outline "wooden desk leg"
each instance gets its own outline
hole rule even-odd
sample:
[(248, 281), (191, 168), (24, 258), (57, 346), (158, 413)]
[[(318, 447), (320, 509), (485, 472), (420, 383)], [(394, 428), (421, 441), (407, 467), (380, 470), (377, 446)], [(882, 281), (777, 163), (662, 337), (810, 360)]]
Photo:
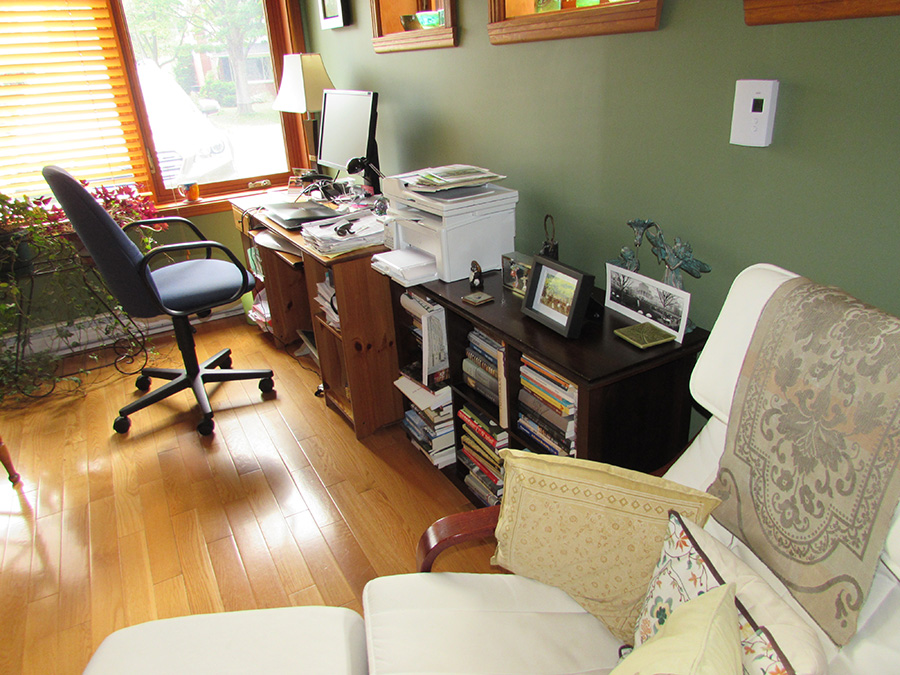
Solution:
[(20, 477), (18, 473), (16, 473), (12, 462), (10, 453), (4, 441), (0, 437), (0, 461), (7, 471), (10, 482), (14, 485), (18, 482)]

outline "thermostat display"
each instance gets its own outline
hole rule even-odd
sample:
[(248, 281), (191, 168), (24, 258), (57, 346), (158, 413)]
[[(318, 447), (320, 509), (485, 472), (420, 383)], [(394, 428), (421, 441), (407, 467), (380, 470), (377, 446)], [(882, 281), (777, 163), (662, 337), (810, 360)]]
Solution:
[(779, 84), (778, 80), (738, 80), (736, 84), (730, 143), (738, 145), (762, 147), (770, 145), (772, 140), (775, 113)]

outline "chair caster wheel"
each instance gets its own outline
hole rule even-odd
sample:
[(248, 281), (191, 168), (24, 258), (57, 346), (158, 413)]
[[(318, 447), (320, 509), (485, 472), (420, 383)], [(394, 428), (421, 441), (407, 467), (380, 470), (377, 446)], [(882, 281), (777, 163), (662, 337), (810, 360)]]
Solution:
[(141, 375), (137, 378), (135, 387), (139, 390), (145, 392), (150, 389), (151, 383), (151, 378), (145, 375)]
[(259, 384), (259, 388), (262, 393), (271, 393), (274, 389), (274, 382), (273, 378), (265, 378), (260, 380)]
[(126, 433), (130, 429), (131, 421), (128, 417), (118, 416), (114, 422), (113, 427), (114, 431), (120, 434)]
[(205, 419), (198, 424), (197, 429), (198, 433), (203, 436), (207, 436), (213, 433), (215, 425), (212, 419)]

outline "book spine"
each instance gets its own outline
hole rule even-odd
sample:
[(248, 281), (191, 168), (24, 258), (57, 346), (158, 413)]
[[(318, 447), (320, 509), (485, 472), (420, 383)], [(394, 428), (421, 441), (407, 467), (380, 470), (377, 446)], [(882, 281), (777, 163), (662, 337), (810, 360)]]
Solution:
[(463, 372), (490, 389), (492, 391), (496, 393), (499, 391), (499, 384), (497, 378), (491, 375), (481, 368), (472, 360), (467, 358), (462, 361)]
[(567, 454), (548, 442), (543, 438), (539, 436), (530, 429), (520, 424), (519, 427), (520, 432), (522, 433), (537, 446), (549, 454), (558, 455), (563, 455)]
[(464, 374), (464, 380), (467, 386), (476, 391), (490, 401), (494, 405), (499, 405), (499, 397), (497, 393), (493, 391), (488, 387), (479, 382), (467, 374)]
[(466, 357), (477, 365), (486, 372), (493, 377), (497, 378), (497, 372), (496, 359), (493, 363), (489, 362), (485, 355), (474, 347), (470, 346), (466, 350)]
[(542, 439), (544, 443), (555, 448), (556, 454), (569, 455), (573, 445), (565, 439), (561, 439), (548, 432), (542, 427), (533, 421), (523, 415), (519, 415), (519, 428), (531, 431), (533, 435)]
[(469, 342), (479, 348), (487, 354), (496, 359), (498, 351), (503, 346), (480, 331), (476, 330), (472, 330), (468, 335)]
[(570, 415), (574, 411), (571, 407), (563, 404), (523, 377), (521, 381), (522, 386), (550, 407), (554, 412), (563, 417)]
[(483, 422), (478, 416), (471, 412), (467, 407), (463, 407), (457, 412), (458, 417), (481, 438), (493, 448), (503, 447), (508, 439), (508, 432), (492, 424)]
[(523, 354), (522, 359), (523, 363), (553, 382), (562, 389), (569, 391), (577, 390), (577, 385), (568, 380), (551, 369), (536, 361), (530, 356)]
[(500, 475), (501, 471), (502, 461), (496, 451), (481, 440), (470, 431), (464, 431), (461, 442), (473, 452), (479, 456), (486, 464), (494, 469), (496, 474)]
[(460, 450), (466, 458), (474, 464), (479, 470), (485, 476), (495, 485), (499, 485), (501, 481), (500, 477), (494, 474), (494, 472), (485, 465), (478, 456), (473, 453), (469, 448), (463, 447)]
[(551, 439), (562, 447), (570, 449), (574, 438), (567, 438), (563, 430), (551, 424), (534, 411), (521, 404), (520, 403), (519, 412), (520, 419), (523, 417), (532, 423)]

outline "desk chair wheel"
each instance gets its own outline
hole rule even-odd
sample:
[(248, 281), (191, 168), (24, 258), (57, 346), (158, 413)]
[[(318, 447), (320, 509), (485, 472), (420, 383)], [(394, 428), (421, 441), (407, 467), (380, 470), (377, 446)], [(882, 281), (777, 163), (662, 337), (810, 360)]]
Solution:
[(130, 428), (131, 424), (131, 420), (127, 417), (122, 416), (118, 416), (115, 420), (113, 426), (114, 431), (120, 434), (126, 434)]
[(151, 384), (151, 377), (142, 374), (137, 378), (135, 386), (139, 390), (144, 392), (149, 391)]
[(260, 379), (259, 386), (260, 391), (264, 394), (272, 392), (274, 389), (274, 381), (272, 377)]
[(215, 425), (211, 417), (206, 417), (198, 424), (197, 429), (198, 433), (203, 436), (207, 436), (213, 433)]

